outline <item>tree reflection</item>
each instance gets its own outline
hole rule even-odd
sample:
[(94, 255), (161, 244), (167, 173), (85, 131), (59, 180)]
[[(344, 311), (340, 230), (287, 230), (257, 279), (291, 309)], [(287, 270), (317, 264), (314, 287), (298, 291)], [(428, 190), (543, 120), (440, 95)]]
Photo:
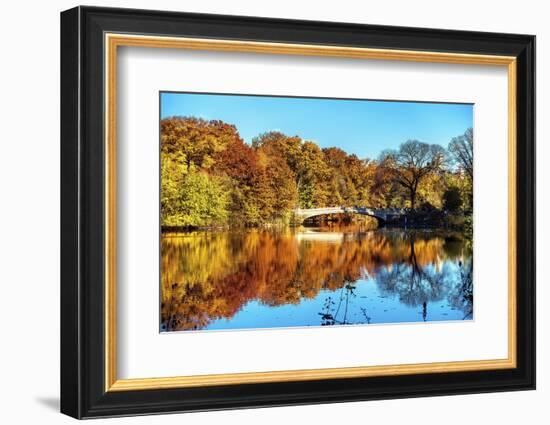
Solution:
[(459, 262), (460, 273), (459, 274), (459, 284), (453, 287), (448, 296), (449, 304), (458, 309), (464, 312), (463, 319), (468, 319), (473, 317), (473, 262), (471, 258), (464, 263)]
[(467, 266), (463, 264), (470, 254), (454, 246), (448, 250), (446, 238), (436, 235), (422, 236), (401, 232), (338, 232), (331, 228), (331, 232), (310, 231), (298, 233), (287, 231), (200, 232), (163, 235), (161, 242), (161, 331), (204, 329), (214, 320), (231, 318), (251, 301), (256, 301), (265, 306), (295, 305), (306, 299), (312, 299), (326, 292), (327, 296), (320, 312), (321, 325), (339, 325), (355, 323), (371, 323), (371, 317), (363, 306), (350, 318), (351, 305), (358, 302), (355, 283), (360, 279), (373, 278), (382, 293), (399, 297), (400, 302), (413, 306), (423, 306), (424, 319), (429, 318), (429, 303), (447, 296), (451, 305), (466, 312), (473, 304), (470, 260), (469, 285)]
[[(376, 281), (381, 292), (390, 295), (396, 294), (403, 304), (411, 306), (422, 306), (422, 317), (425, 322), (428, 317), (428, 307), (430, 303), (446, 299), (453, 308), (457, 308), (465, 312), (464, 318), (471, 317), (473, 300), (472, 264), (471, 257), (457, 251), (450, 261), (443, 262), (440, 258), (434, 257), (432, 262), (421, 264), (418, 260), (419, 249), (415, 233), (409, 235), (409, 255), (407, 259), (388, 268), (382, 268), (378, 274)], [(468, 258), (466, 267), (463, 263), (464, 258)]]

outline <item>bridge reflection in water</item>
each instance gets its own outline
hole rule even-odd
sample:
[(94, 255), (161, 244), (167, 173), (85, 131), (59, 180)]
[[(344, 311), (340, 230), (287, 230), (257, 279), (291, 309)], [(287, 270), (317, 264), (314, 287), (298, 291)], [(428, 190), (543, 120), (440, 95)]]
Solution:
[(161, 243), (161, 331), (290, 327), (296, 326), (342, 325), (473, 319), (472, 257), (468, 244), (457, 235), (434, 232), (409, 233), (393, 230), (362, 232), (350, 226), (329, 230), (323, 229), (302, 229), (280, 232), (254, 230), (250, 231), (198, 232), (163, 235)]

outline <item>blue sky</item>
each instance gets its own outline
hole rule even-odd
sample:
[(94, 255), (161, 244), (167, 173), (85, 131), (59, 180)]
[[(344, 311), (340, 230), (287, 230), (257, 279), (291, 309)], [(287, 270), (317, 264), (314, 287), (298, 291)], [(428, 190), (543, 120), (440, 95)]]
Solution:
[(254, 136), (269, 131), (279, 131), (290, 136), (298, 135), (303, 139), (313, 141), (323, 148), (335, 146), (364, 158), (377, 158), (382, 150), (396, 148), (408, 139), (415, 139), (428, 143), (436, 143), (446, 147), (452, 137), (462, 134), (469, 127), (473, 127), (473, 105), (409, 102), (305, 98), (177, 93), (162, 92), (161, 97), (161, 118), (173, 116), (194, 116), (209, 120), (216, 119), (235, 125), (243, 139), (249, 144)]

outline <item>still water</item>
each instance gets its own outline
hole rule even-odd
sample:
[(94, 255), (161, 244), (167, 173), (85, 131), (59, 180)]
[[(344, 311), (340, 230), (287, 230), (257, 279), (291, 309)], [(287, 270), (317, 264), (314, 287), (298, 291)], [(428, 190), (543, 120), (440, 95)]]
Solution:
[(161, 241), (161, 331), (210, 330), (370, 324), (432, 321), (471, 320), (473, 315), (472, 255), (469, 243), (459, 235), (442, 231), (409, 231), (386, 229), (367, 231), (350, 227), (288, 229), (283, 231), (254, 230), (232, 231), (210, 231), (163, 234)]

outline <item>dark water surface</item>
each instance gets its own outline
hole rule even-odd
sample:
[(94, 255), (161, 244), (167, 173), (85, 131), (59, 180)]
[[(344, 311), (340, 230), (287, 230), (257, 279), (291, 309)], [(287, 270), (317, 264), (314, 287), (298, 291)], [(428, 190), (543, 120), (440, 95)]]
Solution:
[(472, 253), (468, 243), (460, 235), (441, 231), (409, 231), (385, 229), (368, 231), (350, 227), (288, 229), (283, 231), (254, 230), (232, 231), (211, 231), (163, 234), (161, 242), (161, 331), (206, 330), (316, 326), (459, 320), (471, 320), (473, 315)]

